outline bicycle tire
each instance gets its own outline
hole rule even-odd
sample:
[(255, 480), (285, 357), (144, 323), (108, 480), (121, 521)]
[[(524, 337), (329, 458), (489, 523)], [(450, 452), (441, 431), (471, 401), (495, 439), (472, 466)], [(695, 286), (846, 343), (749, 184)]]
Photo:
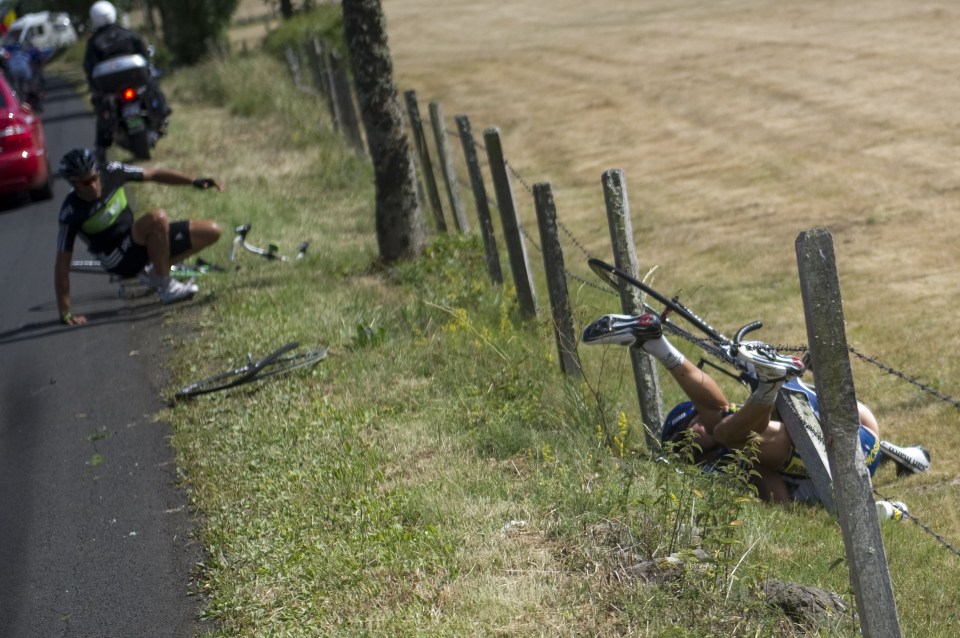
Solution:
[(292, 353), (283, 355), (264, 365), (253, 380), (259, 380), (290, 372), (294, 370), (317, 364), (322, 360), (326, 358), (327, 350), (324, 346), (315, 349), (303, 352)]
[(653, 288), (620, 269), (597, 258), (589, 258), (588, 264), (592, 270), (618, 292), (620, 291), (620, 282), (628, 283), (649, 295), (683, 318), (703, 333), (709, 338), (721, 343), (728, 344), (733, 343), (731, 339), (725, 336), (681, 303), (662, 294)]
[(291, 342), (284, 345), (257, 361), (248, 363), (240, 367), (213, 375), (187, 385), (178, 390), (174, 395), (176, 399), (188, 398), (227, 389), (241, 385), (254, 379), (259, 372), (291, 350), (299, 347), (299, 342)]

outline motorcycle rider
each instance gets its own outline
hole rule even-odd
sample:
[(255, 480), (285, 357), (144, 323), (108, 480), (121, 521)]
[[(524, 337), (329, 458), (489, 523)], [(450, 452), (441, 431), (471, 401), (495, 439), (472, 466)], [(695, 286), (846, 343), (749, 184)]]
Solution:
[[(101, 166), (106, 163), (106, 149), (112, 142), (112, 116), (102, 99), (93, 82), (92, 73), (95, 66), (102, 61), (121, 55), (140, 54), (146, 59), (150, 60), (150, 52), (141, 37), (132, 31), (116, 24), (117, 12), (113, 4), (107, 0), (99, 0), (91, 6), (89, 13), (91, 25), (93, 31), (88, 40), (83, 63), (83, 67), (91, 90), (91, 99), (97, 115), (96, 132), (96, 153)], [(147, 89), (148, 101), (154, 111), (164, 122), (161, 131), (166, 129), (166, 119), (172, 111), (167, 104), (165, 97), (151, 74)]]

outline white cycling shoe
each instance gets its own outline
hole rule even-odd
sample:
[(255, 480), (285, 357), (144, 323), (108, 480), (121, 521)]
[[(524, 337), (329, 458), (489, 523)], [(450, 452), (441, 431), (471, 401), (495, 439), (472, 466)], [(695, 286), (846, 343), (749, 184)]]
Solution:
[(772, 383), (785, 381), (802, 376), (807, 368), (800, 357), (779, 355), (770, 345), (757, 341), (748, 341), (737, 344), (736, 358), (747, 367), (748, 371), (756, 375), (759, 381)]
[(163, 304), (167, 304), (188, 299), (197, 293), (199, 288), (196, 284), (191, 281), (182, 283), (171, 277), (167, 277), (158, 287), (161, 301)]

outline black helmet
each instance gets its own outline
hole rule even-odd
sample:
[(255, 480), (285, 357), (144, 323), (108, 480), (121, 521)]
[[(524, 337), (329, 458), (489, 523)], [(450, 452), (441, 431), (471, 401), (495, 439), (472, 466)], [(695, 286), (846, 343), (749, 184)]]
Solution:
[(77, 148), (68, 152), (61, 158), (59, 166), (59, 174), (68, 181), (72, 181), (78, 179), (95, 171), (97, 166), (96, 157), (94, 151), (88, 148)]

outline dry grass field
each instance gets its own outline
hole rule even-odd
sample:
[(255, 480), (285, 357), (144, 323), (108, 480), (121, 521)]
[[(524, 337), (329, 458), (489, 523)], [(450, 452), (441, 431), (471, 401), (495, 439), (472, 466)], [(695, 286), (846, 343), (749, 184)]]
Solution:
[[(726, 331), (757, 317), (766, 323), (760, 337), (775, 343), (806, 342), (794, 244), (801, 231), (826, 225), (835, 241), (850, 344), (959, 396), (956, 301), (960, 292), (957, 210), (960, 206), (960, 127), (960, 84), (956, 79), (956, 33), (960, 25), (960, 7), (946, 2), (877, 1), (778, 3), (761, 0), (596, 0), (532, 0), (520, 3), (485, 0), (384, 0), (398, 88), (416, 90), (423, 111), (430, 100), (442, 103), (446, 115), (469, 114), (475, 131), (499, 126), (507, 159), (527, 183), (551, 181), (560, 218), (594, 256), (610, 255), (600, 179), (604, 170), (620, 167), (626, 176), (641, 267), (658, 266), (657, 283), (668, 293), (682, 289), (690, 306), (705, 314), (724, 308), (714, 319)], [(909, 427), (918, 402), (897, 398), (886, 405), (891, 438), (929, 441), (945, 436), (956, 450), (956, 416), (948, 410), (938, 424), (922, 418)], [(525, 222), (535, 229), (531, 198), (515, 183)], [(570, 270), (587, 273), (579, 254), (570, 253)], [(737, 307), (723, 306), (727, 295), (737, 299)]]

